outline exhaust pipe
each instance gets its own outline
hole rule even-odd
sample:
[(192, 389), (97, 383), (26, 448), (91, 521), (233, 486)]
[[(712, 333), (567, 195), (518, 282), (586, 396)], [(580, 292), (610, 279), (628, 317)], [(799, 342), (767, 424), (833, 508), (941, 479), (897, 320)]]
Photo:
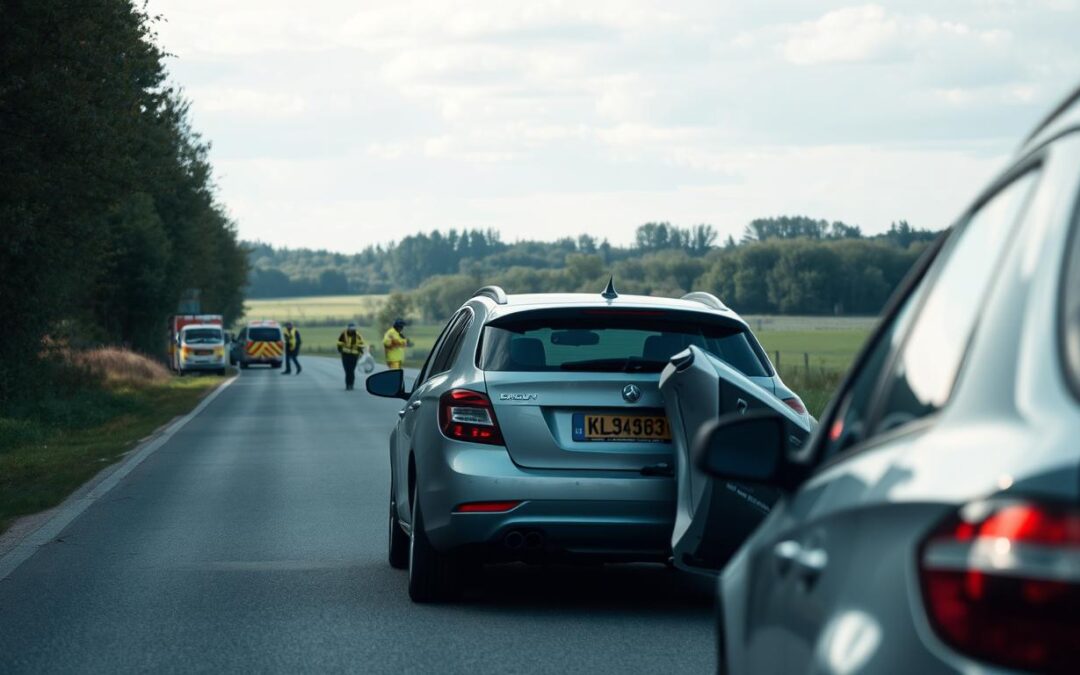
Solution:
[(506, 534), (504, 538), (504, 544), (508, 549), (517, 550), (523, 546), (525, 542), (525, 538), (521, 532), (515, 530)]
[(524, 539), (525, 547), (529, 549), (540, 549), (544, 544), (544, 537), (540, 532), (532, 531), (526, 534)]

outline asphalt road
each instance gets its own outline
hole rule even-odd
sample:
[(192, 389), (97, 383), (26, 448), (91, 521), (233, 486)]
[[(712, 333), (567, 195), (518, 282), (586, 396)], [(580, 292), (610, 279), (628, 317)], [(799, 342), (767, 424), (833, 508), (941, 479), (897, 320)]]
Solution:
[(272, 370), (250, 369), (152, 455), (0, 583), (0, 673), (139, 671), (311, 671), (410, 672), (685, 673), (711, 671), (714, 660), (710, 585), (656, 565), (610, 565), (598, 568), (502, 566), (486, 568), (479, 584), (453, 605), (416, 606), (407, 599), (406, 574), (386, 564), (387, 440), (398, 402), (346, 391), (337, 361), (306, 357), (301, 377), (284, 377)]

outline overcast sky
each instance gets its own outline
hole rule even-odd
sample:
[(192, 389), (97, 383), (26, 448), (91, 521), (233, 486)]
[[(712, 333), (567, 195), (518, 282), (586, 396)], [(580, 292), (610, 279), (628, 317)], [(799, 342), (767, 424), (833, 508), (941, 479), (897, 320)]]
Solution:
[(245, 239), (346, 251), (432, 229), (492, 227), (507, 241), (591, 234), (625, 244), (641, 222), (665, 220), (684, 226), (705, 222), (737, 237), (753, 217), (794, 213), (857, 224), (878, 233), (899, 218), (928, 229), (944, 227), (1004, 163), (1021, 138), (1055, 101), (1080, 81), (1080, 0), (977, 0), (860, 4), (809, 1), (765, 2), (527, 1), (150, 0), (150, 9), (167, 18), (159, 31), (173, 78), (192, 100), (194, 125), (210, 141), (220, 194)]

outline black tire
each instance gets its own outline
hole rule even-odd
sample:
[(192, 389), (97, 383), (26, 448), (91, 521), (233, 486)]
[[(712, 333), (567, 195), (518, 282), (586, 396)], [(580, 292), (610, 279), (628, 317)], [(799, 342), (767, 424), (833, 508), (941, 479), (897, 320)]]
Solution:
[(275, 362), (271, 362), (271, 368), (274, 369), (280, 369), (282, 365), (282, 361), (273, 361)]
[(409, 538), (405, 533), (401, 526), (397, 516), (396, 501), (393, 495), (393, 486), (391, 486), (391, 493), (389, 510), (388, 555), (388, 562), (393, 569), (409, 569), (409, 549), (410, 545)]
[(249, 363), (245, 361), (241, 361), (239, 365), (241, 369), (248, 369), (249, 367)]
[(217, 376), (225, 376), (227, 371), (225, 368), (221, 368), (216, 371)]
[(461, 590), (460, 569), (456, 559), (451, 555), (437, 551), (432, 545), (426, 535), (420, 505), (414, 490), (413, 503), (413, 515), (409, 551), (409, 581), (408, 588), (410, 599), (416, 603), (434, 603), (452, 600), (458, 597)]

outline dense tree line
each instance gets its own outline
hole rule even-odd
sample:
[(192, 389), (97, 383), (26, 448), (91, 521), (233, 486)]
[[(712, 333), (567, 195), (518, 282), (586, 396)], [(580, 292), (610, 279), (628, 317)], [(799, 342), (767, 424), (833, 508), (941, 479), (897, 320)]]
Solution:
[(46, 337), (49, 343), (121, 343), (146, 351), (160, 351), (166, 315), (175, 311), (184, 289), (200, 290), (203, 310), (234, 317), (241, 313), (249, 261), (230, 221), (215, 199), (206, 143), (189, 127), (187, 103), (167, 82), (163, 51), (156, 45), (155, 20), (129, 0), (6, 0), (0, 4), (0, 295), (6, 327), (0, 345), (0, 399), (25, 385)]
[(937, 233), (913, 228), (905, 221), (894, 223), (886, 233), (867, 238), (858, 226), (794, 216), (752, 220), (739, 243), (730, 237), (724, 246), (715, 246), (716, 231), (707, 224), (685, 229), (666, 223), (647, 223), (637, 229), (633, 246), (617, 247), (584, 234), (576, 240), (502, 242), (494, 232), (423, 233), (406, 238), (396, 245), (373, 247), (352, 256), (321, 251), (278, 249), (265, 245), (253, 245), (251, 287), (252, 297), (282, 297), (313, 294), (374, 293), (413, 289), (413, 306), (423, 317), (435, 320), (445, 317), (481, 284), (498, 283), (511, 292), (598, 291), (611, 273), (623, 292), (676, 295), (695, 290), (713, 291), (740, 313), (876, 314), (910, 266)]

